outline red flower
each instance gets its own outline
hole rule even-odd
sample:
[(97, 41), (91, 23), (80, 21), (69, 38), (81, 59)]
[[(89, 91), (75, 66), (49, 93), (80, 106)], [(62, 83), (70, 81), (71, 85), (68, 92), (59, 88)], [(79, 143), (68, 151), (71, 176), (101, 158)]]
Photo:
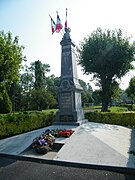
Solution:
[(68, 130), (64, 129), (65, 130), (58, 130), (57, 132), (59, 137), (67, 137), (71, 136), (74, 131), (72, 129)]
[(70, 132), (68, 132), (65, 134), (69, 137), (71, 135)]

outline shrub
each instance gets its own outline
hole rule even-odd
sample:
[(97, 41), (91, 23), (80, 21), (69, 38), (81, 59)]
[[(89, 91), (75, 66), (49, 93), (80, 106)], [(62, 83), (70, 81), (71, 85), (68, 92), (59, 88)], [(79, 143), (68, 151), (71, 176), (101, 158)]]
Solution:
[(2, 138), (11, 136), (19, 134), (33, 130), (44, 127), (51, 125), (54, 122), (55, 118), (55, 113), (51, 112), (50, 113), (46, 113), (41, 111), (35, 111), (31, 112), (17, 113), (12, 113), (0, 115), (0, 139)]
[(0, 113), (3, 114), (10, 113), (12, 110), (12, 104), (7, 91), (5, 85), (2, 83), (0, 83)]
[(124, 126), (128, 126), (135, 127), (135, 113), (133, 112), (122, 112), (124, 113), (120, 112), (122, 113), (118, 112), (113, 113), (105, 112), (89, 112), (85, 113), (85, 118), (89, 120), (89, 122), (93, 122), (102, 123), (111, 124)]

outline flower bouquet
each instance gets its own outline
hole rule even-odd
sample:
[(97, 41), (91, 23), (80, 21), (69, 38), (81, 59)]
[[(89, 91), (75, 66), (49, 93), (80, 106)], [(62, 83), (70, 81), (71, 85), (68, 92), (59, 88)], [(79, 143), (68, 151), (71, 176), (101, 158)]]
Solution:
[(68, 130), (64, 129), (54, 129), (56, 130), (51, 130), (53, 136), (58, 138), (59, 137), (66, 137), (64, 138), (70, 137), (73, 133), (74, 131), (72, 129)]
[(46, 130), (46, 131), (42, 133), (39, 137), (37, 137), (33, 140), (32, 147), (34, 150), (35, 148), (35, 151), (39, 153), (44, 154), (52, 150), (53, 143), (55, 142), (55, 138), (50, 132), (50, 130)]
[(53, 144), (55, 142), (55, 138), (63, 137), (67, 138), (71, 136), (72, 135), (74, 131), (72, 129), (68, 130), (64, 129), (53, 129), (51, 130), (49, 129), (44, 132), (38, 137), (37, 137), (33, 140), (32, 147), (37, 153), (44, 154), (52, 150)]

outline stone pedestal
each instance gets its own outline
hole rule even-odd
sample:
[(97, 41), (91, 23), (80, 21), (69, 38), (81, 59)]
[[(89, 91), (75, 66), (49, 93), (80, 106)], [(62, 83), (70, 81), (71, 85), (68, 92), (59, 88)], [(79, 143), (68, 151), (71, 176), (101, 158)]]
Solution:
[(72, 41), (70, 37), (70, 33), (68, 29), (67, 29), (61, 42), (60, 43), (62, 47), (61, 58), (61, 76), (58, 88), (58, 95), (59, 109), (57, 113), (56, 114), (56, 120), (55, 124), (62, 124), (73, 125), (77, 125), (81, 124), (84, 120), (84, 113), (82, 109), (81, 94), (82, 89), (78, 81), (77, 71), (77, 67), (76, 62), (74, 49), (75, 45)]

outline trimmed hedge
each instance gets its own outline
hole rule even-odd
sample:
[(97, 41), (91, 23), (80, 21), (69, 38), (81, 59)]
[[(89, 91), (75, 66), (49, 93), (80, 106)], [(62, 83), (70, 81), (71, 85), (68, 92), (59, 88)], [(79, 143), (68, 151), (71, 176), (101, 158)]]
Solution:
[(119, 113), (103, 112), (88, 112), (86, 113), (85, 114), (85, 118), (89, 120), (89, 122), (92, 122), (103, 123), (117, 125), (126, 126), (135, 127), (135, 113), (133, 112), (123, 112), (125, 113), (121, 112), (123, 113), (117, 112)]
[[(55, 121), (56, 113), (55, 113), (52, 111), (48, 113), (49, 112), (41, 111), (34, 111), (32, 112), (24, 112), (16, 113), (4, 114), (0, 114), (0, 139), (23, 133), (37, 129), (45, 127), (50, 125)], [(126, 112), (122, 113), (118, 112), (119, 113), (103, 112), (86, 112), (85, 114), (85, 118), (89, 120), (89, 122), (93, 122), (110, 124), (117, 125), (126, 126), (135, 127), (135, 113), (133, 112)]]
[(33, 112), (24, 112), (16, 113), (4, 114), (0, 114), (0, 139), (11, 136), (19, 134), (33, 130), (48, 126), (52, 124), (55, 120), (55, 113), (53, 111), (49, 113), (48, 113), (41, 111), (35, 111)]

